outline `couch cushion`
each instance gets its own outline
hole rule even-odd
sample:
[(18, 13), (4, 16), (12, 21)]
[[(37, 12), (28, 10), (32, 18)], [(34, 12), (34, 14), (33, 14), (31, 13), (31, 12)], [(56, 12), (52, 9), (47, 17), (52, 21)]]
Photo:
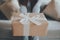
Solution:
[(60, 30), (60, 22), (59, 21), (55, 21), (49, 20), (48, 23), (49, 23), (48, 28), (48, 30)]
[(49, 23), (48, 28), (48, 38), (60, 38), (60, 22), (58, 21), (49, 20), (48, 23)]

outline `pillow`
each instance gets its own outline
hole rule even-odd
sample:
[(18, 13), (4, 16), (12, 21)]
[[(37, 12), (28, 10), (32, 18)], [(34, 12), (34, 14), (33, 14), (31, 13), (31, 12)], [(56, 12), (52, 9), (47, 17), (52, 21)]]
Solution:
[[(53, 19), (60, 20), (60, 13), (59, 13), (59, 10), (60, 10), (59, 8), (60, 8), (60, 5), (59, 2), (57, 0), (52, 0), (50, 4), (49, 3), (45, 10), (43, 11), (47, 15), (53, 18)], [(57, 4), (58, 3), (58, 4)], [(59, 4), (59, 5), (58, 4)]]
[(10, 19), (12, 15), (13, 12), (19, 12), (20, 7), (17, 0), (7, 0), (4, 4), (0, 6), (0, 9), (7, 18)]

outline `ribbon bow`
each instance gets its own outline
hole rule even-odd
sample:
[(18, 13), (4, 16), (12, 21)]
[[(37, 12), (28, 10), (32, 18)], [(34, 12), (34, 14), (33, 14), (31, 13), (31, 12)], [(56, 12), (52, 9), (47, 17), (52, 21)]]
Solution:
[(42, 17), (41, 19), (40, 15), (37, 15), (32, 17), (28, 16), (31, 14), (29, 13), (27, 14), (21, 14), (19, 15), (23, 18), (19, 21), (23, 24), (27, 24), (31, 22), (30, 21), (35, 24), (38, 25), (40, 25), (42, 21)]

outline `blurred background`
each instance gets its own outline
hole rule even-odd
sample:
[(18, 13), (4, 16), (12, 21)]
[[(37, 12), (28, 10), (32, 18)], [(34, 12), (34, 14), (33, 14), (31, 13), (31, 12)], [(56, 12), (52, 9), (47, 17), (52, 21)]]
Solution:
[[(41, 6), (41, 13), (44, 13), (45, 17), (47, 18), (49, 26), (48, 24), (48, 36), (47, 34), (48, 40), (60, 40), (60, 11), (59, 13), (60, 9), (60, 1), (59, 0), (55, 1), (54, 0), (52, 1), (47, 5), (45, 5)], [(11, 14), (7, 13), (9, 14), (4, 13), (0, 10), (0, 40), (23, 40), (24, 37), (13, 37), (12, 34), (12, 29), (11, 26), (12, 28), (10, 18), (11, 17)], [(29, 39), (32, 40), (32, 38)], [(8, 15), (9, 15), (10, 15), (9, 17)], [(24, 0), (22, 0), (22, 1), (23, 1)], [(47, 1), (48, 1), (49, 0), (47, 0)], [(0, 0), (0, 2), (1, 2), (1, 1)]]

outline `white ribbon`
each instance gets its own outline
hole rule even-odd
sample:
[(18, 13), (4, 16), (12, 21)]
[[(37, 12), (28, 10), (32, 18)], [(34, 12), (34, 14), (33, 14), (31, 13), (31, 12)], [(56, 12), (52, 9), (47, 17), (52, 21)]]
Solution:
[(29, 14), (21, 14), (19, 15), (23, 18), (20, 20), (20, 23), (24, 24), (28, 24), (30, 21), (35, 24), (37, 25), (41, 25), (41, 23), (44, 19), (39, 15), (36, 15), (32, 17), (28, 16), (31, 14), (27, 13)]
[(30, 29), (29, 30), (30, 22), (30, 21), (35, 24), (37, 25), (41, 25), (41, 24), (43, 20), (43, 19), (40, 15), (36, 15), (32, 17), (28, 16), (31, 14), (29, 13), (27, 14), (20, 14), (20, 17), (22, 17), (21, 21), (20, 19), (20, 24), (21, 22), (24, 26), (24, 36), (29, 36), (29, 31)]

